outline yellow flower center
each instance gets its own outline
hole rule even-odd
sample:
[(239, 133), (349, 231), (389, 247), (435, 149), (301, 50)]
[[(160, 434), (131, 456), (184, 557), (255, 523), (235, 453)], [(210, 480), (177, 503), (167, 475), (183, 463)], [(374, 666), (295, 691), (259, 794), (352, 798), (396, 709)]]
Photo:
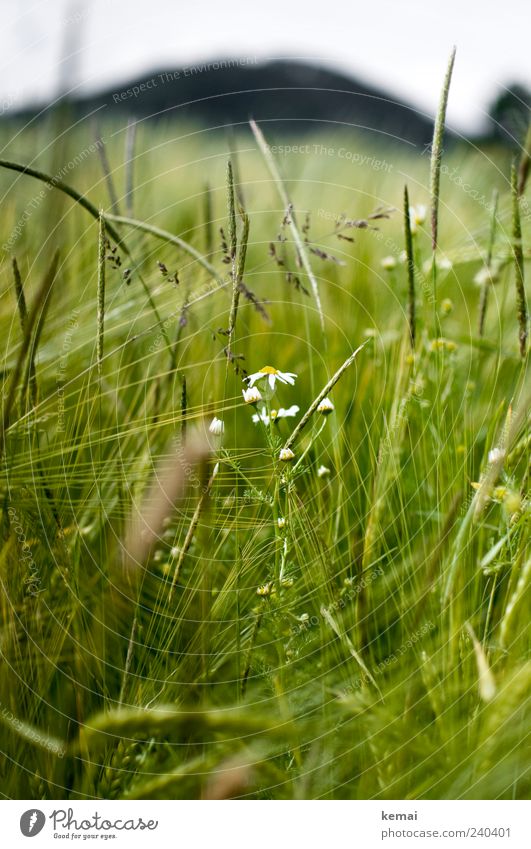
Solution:
[(259, 373), (264, 374), (278, 374), (278, 370), (273, 367), (269, 366), (265, 366), (259, 370)]

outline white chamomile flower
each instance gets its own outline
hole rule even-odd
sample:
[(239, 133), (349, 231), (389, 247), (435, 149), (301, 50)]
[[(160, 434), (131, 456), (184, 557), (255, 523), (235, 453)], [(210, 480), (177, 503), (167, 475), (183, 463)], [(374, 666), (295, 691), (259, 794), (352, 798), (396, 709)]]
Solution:
[(279, 454), (279, 459), (284, 462), (289, 462), (293, 460), (295, 456), (294, 452), (289, 448), (282, 448)]
[(265, 407), (262, 407), (262, 410), (258, 413), (252, 415), (252, 420), (255, 424), (261, 422), (267, 426), (270, 420)]
[[(439, 257), (436, 261), (436, 267), (439, 271), (444, 272), (452, 271), (451, 270), (453, 267), (451, 260), (446, 257)], [(429, 259), (425, 260), (422, 267), (425, 275), (431, 274), (433, 269), (433, 259)]]
[(262, 400), (262, 395), (257, 387), (254, 386), (249, 388), (242, 391), (243, 398), (246, 404), (255, 404)]
[(216, 417), (214, 417), (210, 423), (209, 430), (213, 435), (217, 436), (221, 436), (224, 431), (224, 424), (222, 420)]
[(272, 419), (275, 420), (279, 418), (293, 417), (296, 416), (300, 409), (298, 405), (293, 405), (288, 408), (281, 408), (277, 411), (272, 410), (271, 415)]
[(444, 315), (448, 315), (454, 310), (454, 305), (451, 299), (445, 297), (441, 303), (441, 311)]
[(260, 381), (266, 381), (272, 391), (275, 391), (275, 386), (277, 379), (280, 383), (293, 385), (297, 375), (293, 373), (282, 372), (271, 366), (265, 366), (257, 372), (246, 377), (250, 389), (256, 383)]
[(444, 271), (449, 271), (453, 268), (453, 264), (449, 258), (443, 256), (438, 259), (437, 264), (438, 269)]
[(278, 517), (277, 522), (278, 527), (279, 529), (283, 529), (285, 527), (286, 523), (286, 519), (283, 517)]
[(481, 286), (491, 283), (491, 274), (490, 270), (487, 266), (483, 266), (474, 276), (473, 281), (476, 285)]
[(416, 234), (418, 230), (418, 227), (425, 223), (426, 219), (426, 214), (427, 210), (425, 205), (418, 205), (416, 206), (411, 206), (409, 209), (410, 225), (411, 233)]
[(281, 418), (292, 417), (298, 413), (300, 408), (296, 405), (292, 405), (289, 409), (281, 408), (278, 410), (271, 410), (270, 416), (264, 406), (259, 414), (253, 414), (252, 419), (254, 423), (263, 422), (267, 427), (271, 421), (275, 421)]
[(396, 259), (392, 256), (385, 256), (381, 261), (381, 267), (385, 270), (389, 271), (394, 269), (396, 266)]
[(330, 469), (324, 465), (320, 465), (318, 469), (317, 470), (317, 476), (320, 478), (326, 477), (330, 475)]
[(421, 224), (425, 223), (427, 215), (427, 208), (425, 204), (420, 204), (415, 207), (415, 213), (417, 224)]
[(331, 400), (327, 396), (318, 404), (317, 411), (324, 415), (328, 415), (334, 411), (334, 405)]
[(474, 277), (474, 283), (480, 286), (497, 283), (500, 275), (500, 268), (496, 265), (489, 266), (484, 265), (476, 274)]

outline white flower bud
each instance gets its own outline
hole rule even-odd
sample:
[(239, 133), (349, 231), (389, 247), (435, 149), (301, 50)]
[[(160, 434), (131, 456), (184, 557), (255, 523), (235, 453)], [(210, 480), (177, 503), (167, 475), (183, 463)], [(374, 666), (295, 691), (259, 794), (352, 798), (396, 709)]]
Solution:
[(334, 408), (334, 405), (330, 399), (326, 396), (320, 403), (317, 408), (317, 411), (324, 415), (327, 415), (333, 412)]
[(223, 421), (216, 417), (214, 417), (210, 423), (209, 430), (213, 435), (217, 436), (221, 436), (224, 431), (224, 425)]
[(262, 400), (262, 395), (257, 387), (254, 386), (247, 389), (242, 390), (243, 398), (246, 404), (253, 404), (257, 403)]

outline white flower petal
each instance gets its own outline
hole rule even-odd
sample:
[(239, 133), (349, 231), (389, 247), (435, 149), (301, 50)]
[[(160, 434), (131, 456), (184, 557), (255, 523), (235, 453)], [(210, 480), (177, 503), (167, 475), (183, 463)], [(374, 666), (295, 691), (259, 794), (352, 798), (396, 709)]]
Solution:
[(300, 408), (296, 405), (292, 405), (291, 407), (286, 409), (284, 408), (279, 408), (277, 415), (278, 418), (291, 417), (295, 416), (298, 413)]
[(223, 421), (216, 417), (214, 417), (210, 423), (209, 430), (213, 435), (220, 436), (224, 433), (224, 425)]
[(267, 426), (269, 423), (269, 417), (266, 408), (262, 407), (261, 411), (257, 414), (253, 414), (252, 420), (255, 424), (261, 422)]

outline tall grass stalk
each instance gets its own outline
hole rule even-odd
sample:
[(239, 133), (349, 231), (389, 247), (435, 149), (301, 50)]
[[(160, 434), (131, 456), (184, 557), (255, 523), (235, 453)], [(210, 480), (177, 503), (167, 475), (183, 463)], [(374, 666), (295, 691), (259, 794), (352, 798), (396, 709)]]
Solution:
[(409, 196), (407, 185), (404, 188), (404, 225), (405, 237), (406, 263), (408, 282), (408, 322), (411, 347), (415, 349), (416, 330), (415, 307), (415, 262), (413, 248), (413, 243), (411, 229)]
[(111, 213), (120, 214), (119, 204), (114, 182), (105, 144), (103, 140), (97, 122), (95, 128), (96, 144), (100, 161), (108, 190), (111, 207)]
[(523, 250), (518, 189), (518, 180), (516, 166), (513, 162), (511, 173), (512, 215), (512, 234), (516, 292), (517, 318), (519, 329), (519, 348), (521, 357), (525, 359), (527, 351), (528, 325), (528, 314), (525, 287)]
[[(80, 193), (60, 180), (45, 173), (32, 168), (9, 161), (0, 159), (0, 167), (19, 172), (35, 178), (45, 183), (51, 188), (55, 188), (69, 196), (81, 205), (94, 219), (99, 221), (100, 211)], [(160, 317), (159, 313), (150, 291), (141, 273), (138, 270), (138, 276), (166, 343), (171, 357), (173, 357), (173, 352), (166, 328)], [(126, 244), (109, 221), (112, 215), (107, 215), (106, 231), (116, 243), (128, 256), (132, 256), (130, 251)], [(188, 246), (188, 252), (197, 257), (195, 251)], [(128, 223), (134, 219), (125, 218), (122, 223)], [(139, 222), (134, 221), (134, 225), (142, 229)], [(183, 241), (179, 240), (180, 245), (185, 250)], [(115, 220), (120, 221), (120, 216), (114, 216)], [(173, 240), (178, 239), (168, 234)], [(161, 239), (166, 237), (159, 235)]]
[(508, 600), (505, 609), (499, 628), (499, 637), (501, 646), (506, 650), (510, 647), (515, 625), (516, 615), (518, 611), (518, 607), (523, 604), (531, 583), (531, 558), (528, 558), (523, 567), (521, 573), (514, 591)]
[(531, 164), (531, 123), (530, 121), (527, 131), (522, 151), (518, 168), (517, 192), (518, 197), (522, 197), (525, 192)]
[(249, 217), (245, 211), (241, 208), (240, 213), (242, 220), (242, 231), (238, 253), (233, 274), (233, 288), (228, 329), (228, 342), (227, 347), (229, 354), (235, 330), (242, 285), (245, 267), (249, 235), (250, 221)]
[(456, 52), (455, 46), (451, 53), (446, 72), (435, 122), (431, 153), (430, 170), (431, 221), (431, 228), (432, 250), (435, 254), (438, 246), (439, 213), (440, 187), (440, 180), (447, 106)]
[[(70, 197), (82, 206), (95, 220), (99, 220), (100, 212), (98, 208), (94, 205), (82, 194), (56, 177), (25, 165), (2, 159), (0, 159), (0, 167), (11, 170), (30, 176), (43, 182), (50, 188), (54, 188), (62, 192)], [(117, 231), (111, 225), (107, 225), (109, 234), (118, 245), (129, 254), (127, 249)]]
[[(32, 341), (29, 352), (22, 383), (21, 392), (22, 397), (25, 398), (29, 395), (30, 401), (33, 408), (37, 406), (37, 389), (36, 368), (35, 361), (42, 334), (45, 326), (47, 315), (51, 305), (51, 297), (52, 293), (50, 289), (50, 293), (43, 302), (33, 335)], [(57, 250), (54, 255), (48, 273), (50, 275), (55, 275), (57, 268), (59, 256), (59, 251)]]
[(169, 591), (168, 600), (170, 602), (180, 576), (182, 565), (191, 545), (197, 530), (198, 525), (206, 503), (219, 470), (219, 464), (217, 463), (206, 483), (202, 488), (199, 498), (184, 540), (177, 557), (173, 571), (173, 576)]
[[(200, 264), (219, 285), (222, 288), (227, 285), (226, 280), (220, 275), (212, 264), (202, 254), (186, 241), (175, 235), (163, 229), (140, 220), (122, 216), (106, 213), (105, 216), (106, 222), (111, 222), (119, 223), (152, 235), (168, 244), (174, 245), (178, 247)], [(200, 298), (204, 298), (209, 296), (210, 292), (205, 292)], [(109, 231), (109, 224), (107, 223), (107, 228)]]
[[(12, 264), (16, 300), (22, 333), (24, 334), (26, 329), (28, 318), (28, 313), (22, 280), (16, 257), (12, 257)], [(35, 368), (33, 360), (30, 360), (30, 368), (29, 381), (32, 404), (34, 408), (37, 401), (37, 390)], [(24, 391), (21, 389), (20, 398), (20, 416), (23, 417), (26, 411), (26, 399)]]
[(213, 214), (212, 191), (210, 183), (206, 182), (204, 186), (203, 195), (203, 211), (202, 215), (205, 229), (205, 257), (209, 262), (212, 258), (214, 245), (213, 232)]
[(19, 314), (20, 321), (22, 332), (24, 333), (26, 327), (28, 314), (27, 307), (22, 280), (16, 257), (12, 256), (12, 266), (15, 290), (16, 303)]
[(307, 249), (296, 222), (292, 204), (272, 155), (262, 132), (254, 120), (251, 120), (250, 125), (256, 141), (275, 183), (280, 198), (285, 210), (291, 209), (289, 217), (289, 226), (304, 269), (309, 279), (319, 317), (323, 339), (326, 346), (325, 325), (324, 315), (319, 291), (319, 287), (309, 259)]
[(33, 307), (28, 317), (22, 342), (15, 364), (10, 376), (10, 383), (5, 402), (0, 440), (0, 455), (5, 451), (7, 432), (9, 427), (14, 400), (17, 392), (19, 380), (28, 352), (32, 361), (32, 351), (35, 350), (33, 335), (34, 328), (38, 327), (40, 317), (45, 307), (55, 280), (59, 262), (59, 252), (57, 251), (47, 272), (44, 277), (37, 293)]
[(105, 312), (106, 259), (106, 238), (105, 221), (103, 212), (100, 212), (99, 223), (98, 250), (98, 274), (97, 297), (97, 364), (98, 374), (101, 379), (104, 351), (104, 334)]
[(368, 342), (365, 342), (356, 349), (345, 361), (325, 385), (310, 405), (297, 424), (284, 444), (284, 449), (290, 449), (301, 432), (305, 427), (319, 405), (328, 395), (344, 373), (354, 361), (359, 353), (365, 346)]
[(237, 249), (236, 211), (234, 188), (234, 180), (232, 164), (229, 159), (227, 166), (227, 196), (229, 223), (229, 254), (232, 265), (233, 275), (235, 277), (235, 268)]
[(441, 169), (446, 115), (449, 93), (456, 53), (456, 49), (454, 46), (448, 64), (436, 117), (431, 151), (430, 172), (431, 225), (432, 269), (432, 293), (436, 323), (434, 330), (437, 334), (437, 271), (436, 254), (438, 246), (439, 228), (439, 210)]
[(135, 148), (137, 129), (137, 124), (135, 120), (129, 119), (126, 130), (125, 139), (125, 205), (127, 216), (132, 218), (134, 209), (134, 175), (135, 153)]
[[(149, 222), (89, 213), (100, 224), (98, 258), (95, 231), (78, 212), (68, 216), (68, 262), (53, 282), (42, 250), (56, 221), (33, 202), (16, 250), (27, 305), (21, 335), (14, 297), (0, 302), (0, 327), (5, 341), (0, 506), (0, 735), (2, 791), (12, 799), (201, 798), (209, 797), (371, 799), (529, 798), (531, 787), (525, 747), (529, 718), (529, 445), (528, 375), (515, 351), (515, 305), (502, 286), (497, 334), (470, 337), (470, 316), (478, 303), (470, 272), (490, 257), (462, 232), (481, 232), (481, 210), (453, 179), (444, 190), (453, 213), (445, 233), (452, 262), (438, 316), (442, 333), (420, 332), (418, 301), (414, 353), (396, 292), (380, 298), (377, 288), (382, 250), (391, 250), (390, 280), (406, 233), (403, 218), (365, 217), (360, 204), (408, 205), (403, 185), (421, 185), (424, 161), (412, 152), (392, 151), (397, 170), (355, 169), (340, 156), (307, 156), (301, 180), (300, 159), (285, 157), (286, 188), (310, 214), (299, 230), (313, 265), (311, 222), (339, 216), (340, 225), (318, 237), (324, 257), (340, 237), (344, 264), (331, 263), (326, 285), (328, 348), (321, 344), (321, 320), (289, 226), (290, 205), (285, 206), (258, 150), (247, 150), (232, 178), (236, 255), (224, 267), (205, 253), (205, 211), (195, 184), (221, 186), (227, 156), (198, 135), (179, 139), (179, 153), (192, 165), (175, 178), (173, 130), (144, 125), (163, 178), (154, 187), (153, 158), (136, 157), (135, 209), (149, 209)], [(3, 244), (18, 238), (26, 181), (8, 179), (0, 227)], [(107, 261), (102, 380), (95, 379), (99, 325), (96, 262), (100, 263), (102, 224), (112, 245)], [(39, 403), (19, 417), (18, 402), (35, 342)], [(106, 191), (96, 155), (75, 172), (78, 192)], [(241, 369), (223, 367), (228, 325), (234, 366), (242, 355), (260, 395), (242, 397)], [(476, 150), (466, 156), (480, 192), (489, 197), (492, 173)], [(172, 345), (172, 359), (143, 288), (128, 285), (142, 271)], [(252, 307), (248, 279), (252, 248), (254, 290), (267, 296), (270, 324)], [(131, 247), (130, 273), (122, 278), (110, 227)], [(417, 300), (426, 259), (423, 233), (413, 233)], [(223, 440), (198, 435), (213, 415), (224, 423)], [(515, 261), (509, 248), (500, 260), (497, 230), (491, 268)], [(80, 151), (85, 143), (81, 124), (72, 131)], [(243, 182), (252, 243), (241, 207)], [(504, 152), (488, 152), (502, 169)], [(158, 214), (170, 231), (152, 225)], [(222, 189), (210, 195), (215, 211)]]
[[(227, 333), (228, 337), (226, 352), (227, 352), (227, 369), (230, 359), (232, 337), (235, 329), (239, 298), (240, 292), (237, 277), (237, 253), (238, 243), (237, 236), (235, 203), (233, 171), (230, 159), (227, 165), (227, 194), (229, 225), (229, 257), (231, 265), (232, 291), (232, 296)], [(244, 261), (245, 259), (246, 244), (244, 250)]]
[(496, 188), (493, 192), (492, 203), (492, 210), (490, 223), (489, 240), (485, 268), (488, 273), (488, 278), (481, 284), (478, 318), (478, 336), (483, 338), (484, 332), (490, 287), (493, 283), (493, 254), (496, 235), (499, 194)]

